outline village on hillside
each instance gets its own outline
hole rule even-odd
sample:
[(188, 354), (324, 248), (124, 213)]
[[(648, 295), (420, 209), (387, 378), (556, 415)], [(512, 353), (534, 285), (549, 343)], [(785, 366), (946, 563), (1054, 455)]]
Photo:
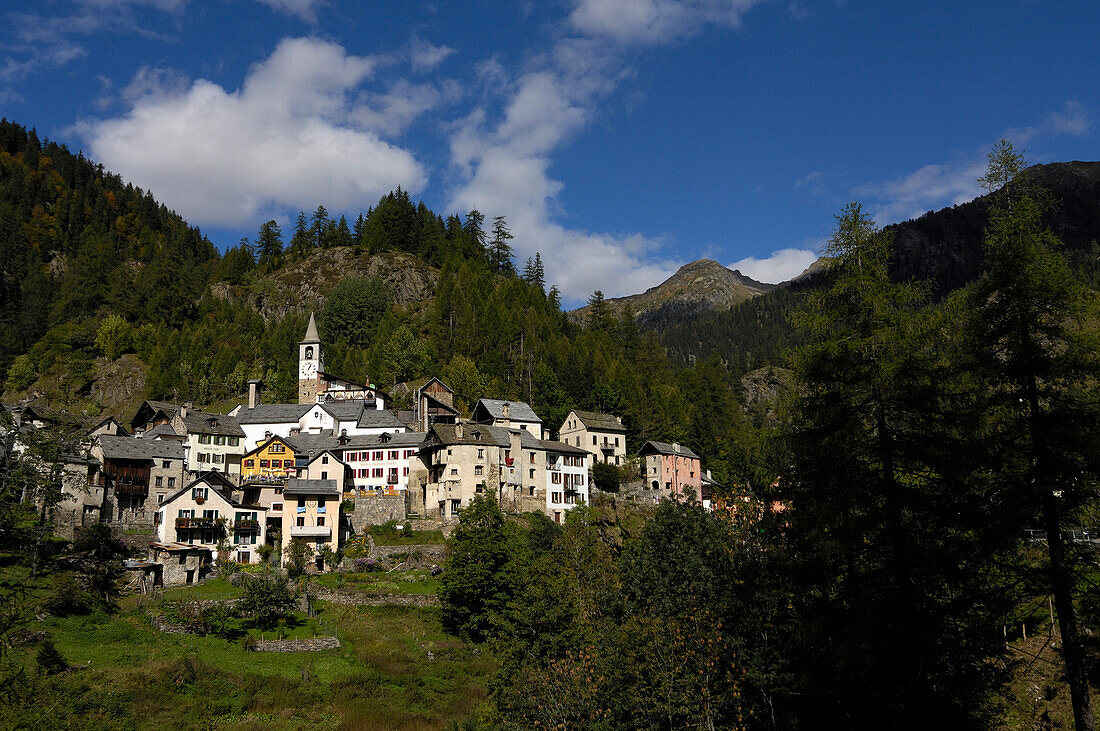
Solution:
[[(70, 537), (81, 527), (103, 522), (117, 532), (150, 536), (147, 561), (139, 562), (154, 586), (199, 582), (219, 559), (245, 564), (261, 562), (262, 546), (272, 546), (286, 566), (292, 541), (303, 545), (309, 571), (323, 572), (349, 540), (371, 526), (412, 522), (432, 527), (451, 525), (477, 495), (488, 494), (508, 513), (541, 512), (558, 524), (574, 506), (589, 503), (594, 490), (592, 468), (603, 463), (635, 477), (617, 486), (623, 499), (651, 505), (664, 500), (693, 500), (709, 507), (713, 481), (696, 453), (684, 445), (647, 440), (635, 456), (626, 454), (627, 430), (619, 416), (573, 409), (554, 433), (526, 402), (479, 398), (468, 417), (456, 410), (453, 390), (433, 376), (414, 390), (413, 410), (393, 410), (391, 396), (371, 384), (356, 383), (326, 371), (323, 347), (313, 314), (298, 348), (298, 403), (265, 403), (259, 379), (248, 382), (248, 400), (224, 414), (203, 412), (188, 404), (144, 400), (128, 426), (108, 417), (59, 450), (54, 467), (61, 470), (61, 501), (51, 507), (58, 534)], [(70, 415), (30, 402), (3, 405), (11, 421), (10, 449), (22, 451), (25, 435), (72, 419)]]

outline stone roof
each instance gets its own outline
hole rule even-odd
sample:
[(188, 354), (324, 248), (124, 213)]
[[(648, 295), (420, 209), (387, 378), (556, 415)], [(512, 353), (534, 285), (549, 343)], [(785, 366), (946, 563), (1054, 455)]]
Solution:
[(171, 425), (167, 424), (159, 424), (143, 433), (143, 438), (170, 437), (180, 438), (182, 435), (177, 434)]
[(306, 404), (293, 404), (261, 403), (250, 409), (246, 406), (242, 406), (234, 416), (239, 424), (271, 424), (294, 423), (298, 422), (304, 414), (308, 412), (312, 405)]
[(184, 446), (176, 441), (148, 439), (126, 436), (102, 435), (98, 437), (98, 442), (105, 459), (145, 460), (162, 459), (177, 459), (182, 460), (184, 456)]
[(178, 414), (188, 434), (206, 434), (242, 437), (246, 436), (237, 419), (233, 416), (188, 410), (185, 416), (182, 411)]
[(605, 413), (577, 410), (572, 411), (585, 427), (592, 430), (622, 432), (625, 433), (628, 429), (613, 415)]
[(654, 454), (671, 455), (696, 459), (700, 459), (700, 457), (690, 449), (682, 445), (665, 443), (656, 441), (647, 441), (639, 451), (639, 456), (645, 456), (649, 454)]
[(329, 430), (314, 434), (300, 434), (291, 436), (286, 439), (298, 454), (318, 454), (325, 450), (340, 451), (369, 448), (412, 447), (419, 448), (426, 435), (419, 432), (407, 432), (348, 436), (341, 444), (341, 438)]
[(481, 424), (437, 424), (432, 425), (424, 446), (446, 445), (482, 445), (504, 447), (510, 447), (511, 441), (508, 429)]
[(540, 440), (542, 447), (545, 451), (561, 454), (568, 454), (580, 456), (590, 456), (590, 453), (585, 449), (562, 442), (553, 440)]
[(494, 419), (505, 419), (503, 412), (505, 403), (509, 405), (509, 420), (516, 421), (541, 423), (541, 419), (527, 403), (520, 401), (511, 401), (495, 399), (487, 399), (483, 398), (478, 401), (473, 410), (473, 417), (475, 421), (479, 421), (479, 414), (484, 413)]
[(283, 495), (333, 495), (338, 496), (341, 494), (339, 485), (336, 479), (310, 479), (288, 478), (284, 487)]
[(366, 401), (360, 399), (358, 400), (334, 400), (321, 403), (320, 407), (334, 418), (340, 421), (349, 421), (356, 420), (364, 409), (366, 405)]
[(405, 424), (395, 415), (391, 412), (387, 410), (381, 410), (380, 409), (364, 409), (359, 416), (357, 423), (357, 428), (404, 428)]

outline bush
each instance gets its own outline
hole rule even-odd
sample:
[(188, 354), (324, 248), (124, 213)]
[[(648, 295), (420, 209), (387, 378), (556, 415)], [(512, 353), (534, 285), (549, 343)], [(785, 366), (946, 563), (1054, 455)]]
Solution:
[(71, 573), (62, 573), (54, 577), (51, 583), (50, 592), (42, 601), (41, 608), (50, 614), (61, 617), (73, 615), (86, 614), (91, 610), (94, 604), (94, 599), (80, 584)]
[(131, 348), (133, 339), (133, 329), (125, 319), (113, 313), (103, 320), (95, 335), (95, 344), (108, 360), (114, 360)]
[(294, 608), (294, 601), (286, 582), (281, 576), (273, 573), (265, 573), (249, 576), (244, 588), (244, 594), (238, 606), (243, 614), (251, 619), (255, 625), (264, 629), (270, 629), (286, 618)]
[(621, 473), (620, 469), (614, 465), (598, 462), (592, 466), (591, 473), (592, 483), (595, 488), (604, 492), (618, 492), (620, 487)]
[(305, 573), (308, 559), (311, 549), (307, 543), (299, 538), (295, 538), (289, 543), (287, 554), (287, 566), (288, 572), (291, 578), (296, 578)]
[(45, 638), (36, 655), (36, 662), (39, 674), (45, 676), (55, 675), (68, 669), (68, 664), (53, 644), (51, 638)]

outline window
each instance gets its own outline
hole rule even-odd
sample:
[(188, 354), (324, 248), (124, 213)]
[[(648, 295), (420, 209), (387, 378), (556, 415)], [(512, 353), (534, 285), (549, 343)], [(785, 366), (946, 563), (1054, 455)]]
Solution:
[(317, 517), (316, 521), (317, 519), (316, 525), (319, 527), (323, 527), (325, 524), (325, 517)]
[(365, 478), (369, 477), (370, 470), (366, 468), (361, 468), (361, 469), (356, 470), (355, 478)]
[(274, 443), (269, 446), (269, 452), (275, 454), (280, 454), (285, 452), (285, 446), (280, 443)]
[(395, 460), (399, 459), (399, 452), (395, 450), (389, 451), (388, 456), (389, 460)]
[(561, 484), (562, 480), (562, 476), (560, 472), (551, 472), (551, 484)]
[(214, 445), (225, 445), (226, 441), (226, 437), (222, 435), (218, 435), (214, 437)]
[(619, 445), (619, 438), (617, 437), (615, 437), (615, 439), (614, 443), (617, 448)]
[(412, 457), (416, 455), (416, 450), (410, 450), (405, 450), (405, 457), (408, 458)]
[(271, 467), (277, 469), (282, 467), (282, 461), (280, 460), (271, 460), (270, 465), (271, 463)]
[(255, 459), (248, 459), (244, 461), (244, 466), (250, 468), (254, 466)]
[(592, 437), (592, 443), (594, 446), (597, 445), (597, 437), (598, 436), (594, 435)]
[(155, 481), (155, 486), (157, 487), (161, 487), (163, 483), (163, 476), (156, 476)]
[(265, 460), (261, 459), (260, 462), (260, 467), (261, 469), (270, 468), (271, 464), (269, 460)]
[(536, 460), (536, 454), (535, 452), (531, 452), (529, 461), (533, 464)]
[(317, 513), (326, 513), (326, 499), (323, 497), (319, 497), (318, 502)]
[(475, 476), (479, 476), (483, 475), (483, 466), (481, 465), (476, 465), (474, 471)]
[(529, 477), (530, 479), (534, 479), (535, 475), (535, 468), (530, 468), (529, 473)]
[(322, 471), (321, 474), (321, 478), (322, 480), (326, 480), (328, 479), (328, 475), (327, 471)]
[(328, 455), (324, 455), (323, 454), (321, 463), (326, 466), (329, 462), (329, 458)]
[(274, 511), (281, 511), (283, 506), (282, 503), (273, 503), (271, 509)]
[(170, 488), (174, 487), (176, 482), (176, 478), (174, 477), (168, 477), (168, 485), (166, 485)]
[(171, 462), (168, 460), (163, 460), (162, 463), (162, 468), (167, 469), (171, 467)]
[(359, 454), (359, 457), (361, 461), (370, 461), (371, 453), (369, 452), (363, 452)]
[(205, 500), (208, 496), (208, 487), (194, 487), (192, 490), (192, 500), (198, 500), (200, 499)]
[(384, 451), (373, 451), (373, 459), (376, 461), (380, 461), (384, 459)]
[(218, 464), (223, 464), (225, 460), (225, 455), (216, 453), (212, 455), (211, 454), (213, 463)]
[(178, 518), (188, 518), (193, 517), (193, 510), (189, 509), (179, 509), (178, 512)]
[(479, 459), (483, 459), (484, 457), (484, 449), (480, 447), (477, 451), (477, 458)]
[(529, 487), (529, 494), (530, 496), (534, 496), (536, 492), (536, 489), (534, 485), (533, 485)]
[(373, 468), (372, 473), (372, 478), (382, 478), (384, 474), (384, 468)]
[(451, 475), (453, 476), (457, 476), (458, 474), (458, 468), (452, 468), (451, 471)]
[[(165, 496), (162, 494), (157, 496), (158, 498), (158, 505), (163, 504)], [(159, 512), (157, 515), (159, 516)]]
[(229, 446), (235, 446), (233, 447), (239, 446), (239, 437), (230, 437), (229, 436), (228, 441)]
[(305, 523), (305, 518), (303, 517), (298, 517), (296, 520), (296, 526), (300, 527), (304, 527)]

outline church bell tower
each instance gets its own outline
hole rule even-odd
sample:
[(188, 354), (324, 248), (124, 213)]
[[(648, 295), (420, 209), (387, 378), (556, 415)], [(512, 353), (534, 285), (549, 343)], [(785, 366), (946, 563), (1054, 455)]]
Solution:
[(323, 353), (314, 315), (311, 313), (305, 337), (299, 344), (299, 377), (298, 384), (299, 404), (316, 404), (321, 380), (320, 373), (324, 371)]

